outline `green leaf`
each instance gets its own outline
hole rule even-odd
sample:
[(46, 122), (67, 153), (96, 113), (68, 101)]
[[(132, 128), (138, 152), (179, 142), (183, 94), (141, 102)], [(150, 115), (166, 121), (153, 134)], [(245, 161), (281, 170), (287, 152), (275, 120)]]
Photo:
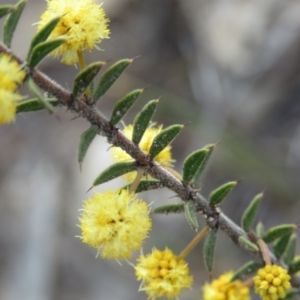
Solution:
[(90, 127), (85, 131), (81, 134), (80, 143), (79, 142), (78, 161), (80, 165), (83, 161), (89, 147), (97, 134), (98, 130), (98, 127), (94, 125), (93, 125)]
[(189, 200), (190, 201), (185, 202), (184, 205), (184, 210), (186, 218), (188, 222), (192, 229), (193, 229), (197, 232), (198, 231), (198, 227), (197, 214), (194, 202)]
[(300, 290), (296, 288), (290, 288), (286, 293), (286, 294), (285, 298), (282, 298), (282, 300), (293, 299), (299, 299), (294, 296), (299, 296), (300, 294)]
[(256, 234), (259, 238), (263, 238), (262, 237), (265, 233), (265, 229), (263, 224), (262, 222), (258, 222), (257, 226), (256, 227)]
[(174, 140), (176, 136), (180, 133), (184, 126), (182, 125), (173, 125), (169, 127), (165, 129), (164, 129), (159, 133), (157, 135), (153, 140), (152, 144), (149, 151), (149, 155), (151, 159), (153, 159), (168, 145)]
[(261, 201), (263, 196), (263, 193), (259, 193), (261, 194), (256, 195), (247, 208), (244, 213), (242, 217), (242, 228), (247, 232), (249, 232), (250, 231), (255, 218)]
[(1, 18), (6, 15), (10, 13), (14, 7), (13, 5), (1, 5), (0, 8), (0, 18)]
[(163, 214), (176, 213), (180, 213), (184, 212), (184, 204), (169, 204), (171, 205), (166, 205), (158, 207), (154, 209), (153, 213), (158, 214)]
[(97, 177), (93, 183), (93, 187), (121, 176), (137, 169), (137, 165), (136, 162), (123, 162), (121, 163), (117, 163), (112, 165), (106, 169)]
[(238, 181), (231, 181), (233, 182), (229, 182), (221, 186), (215, 190), (210, 194), (210, 205), (216, 205), (223, 201), (225, 198), (236, 185), (237, 185)]
[(28, 86), (29, 88), (32, 92), (37, 98), (40, 103), (40, 105), (44, 107), (49, 113), (53, 115), (54, 113), (54, 108), (49, 100), (43, 96), (38, 89), (38, 88), (35, 84), (33, 80), (30, 78), (28, 81)]
[(15, 30), (27, 1), (26, 0), (22, 0), (16, 4), (12, 9), (8, 17), (7, 18), (4, 23), (3, 32), (3, 40), (4, 44), (8, 47), (10, 47)]
[(289, 241), (291, 234), (287, 234), (275, 240), (275, 241), (273, 245), (274, 253), (277, 259), (281, 259), (280, 258), (283, 254), (284, 253)]
[[(35, 98), (36, 99), (32, 99), (24, 101), (23, 101), (16, 106), (16, 111), (17, 113), (24, 112), (30, 112), (39, 111), (45, 109), (45, 106), (39, 99)], [(59, 103), (56, 98), (45, 98), (45, 100), (51, 104), (53, 106), (55, 106), (59, 104)]]
[(258, 252), (259, 250), (259, 249), (257, 245), (253, 243), (244, 236), (239, 236), (238, 241), (239, 239), (239, 243), (243, 246), (244, 246), (244, 248), (251, 250), (249, 251)]
[(213, 267), (214, 259), (214, 255), (216, 243), (217, 235), (217, 229), (213, 229), (209, 231), (205, 240), (203, 254), (204, 252), (204, 260), (206, 267), (210, 274), (211, 274)]
[(296, 229), (296, 225), (292, 224), (284, 224), (286, 225), (281, 225), (271, 228), (266, 232), (262, 238), (266, 243), (270, 243), (283, 236), (289, 234), (294, 233), (292, 232)]
[(51, 33), (59, 22), (61, 18), (62, 17), (56, 17), (46, 24), (33, 38), (31, 42), (30, 47), (28, 52), (27, 61), (29, 61), (32, 53), (32, 50), (39, 44), (47, 40)]
[(203, 163), (209, 151), (209, 148), (205, 147), (192, 153), (185, 159), (183, 169), (183, 176), (182, 181), (186, 184), (188, 184), (193, 180), (199, 169)]
[(139, 144), (147, 128), (154, 113), (159, 100), (153, 100), (151, 101), (145, 105), (141, 112), (137, 115), (134, 121), (133, 127), (133, 131), (132, 140), (135, 144)]
[(297, 238), (295, 234), (292, 234), (290, 238), (287, 246), (285, 251), (283, 255), (284, 262), (288, 265), (290, 265), (294, 259), (295, 257), (296, 252)]
[(100, 70), (104, 65), (106, 63), (102, 62), (96, 62), (91, 64), (84, 69), (75, 77), (72, 94), (75, 98), (83, 94)]
[(129, 64), (131, 64), (133, 60), (131, 59), (124, 59), (119, 61), (109, 68), (101, 77), (98, 85), (93, 95), (94, 102), (96, 102), (100, 97), (104, 95), (107, 91), (119, 77), (123, 72)]
[(234, 273), (230, 281), (231, 282), (235, 281), (236, 280), (243, 280), (243, 277), (246, 276), (248, 277), (250, 275), (257, 272), (258, 270), (264, 266), (262, 263), (254, 262), (255, 261), (250, 261), (243, 266)]
[(208, 150), (207, 154), (204, 159), (201, 165), (198, 170), (193, 179), (193, 184), (194, 182), (195, 187), (199, 188), (201, 185), (201, 179), (206, 166), (210, 158), (213, 151), (216, 146), (216, 144), (210, 144), (203, 148), (201, 149), (203, 149), (207, 148)]
[(124, 116), (129, 110), (140, 96), (144, 90), (142, 89), (138, 89), (129, 93), (124, 97), (117, 102), (114, 107), (110, 121), (110, 122), (112, 125), (116, 125)]
[(289, 266), (288, 273), (292, 275), (293, 274), (298, 273), (296, 272), (300, 271), (300, 256), (297, 256)]
[(49, 41), (43, 42), (37, 45), (32, 51), (31, 55), (29, 59), (28, 64), (31, 69), (35, 67), (41, 60), (54, 50), (64, 43), (66, 40), (62, 38), (58, 38), (58, 39), (51, 40)]
[[(161, 182), (157, 180), (141, 180), (135, 192), (138, 193), (150, 190), (162, 188), (163, 186)], [(129, 184), (125, 186), (121, 189), (130, 189), (131, 185), (132, 184)]]

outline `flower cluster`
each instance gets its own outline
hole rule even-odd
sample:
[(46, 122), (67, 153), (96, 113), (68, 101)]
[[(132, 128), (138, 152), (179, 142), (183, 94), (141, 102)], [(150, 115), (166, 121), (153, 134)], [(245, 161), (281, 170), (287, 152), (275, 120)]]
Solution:
[(260, 295), (263, 300), (275, 300), (286, 297), (286, 292), (291, 286), (290, 281), (290, 277), (287, 272), (287, 270), (277, 265), (267, 265), (263, 268), (259, 269), (258, 273), (254, 278), (255, 292)]
[(7, 54), (0, 54), (0, 124), (7, 124), (12, 122), (15, 120), (16, 108), (16, 103), (22, 99), (21, 95), (16, 92), (17, 89), (24, 79), (26, 74), (22, 69), (21, 71), (20, 65)]
[(203, 288), (203, 299), (206, 300), (250, 300), (250, 292), (248, 286), (243, 286), (242, 282), (238, 280), (231, 282), (231, 279), (233, 275), (233, 272), (229, 272), (224, 274), (217, 279), (212, 281), (210, 284), (205, 284)]
[(135, 267), (137, 279), (142, 281), (140, 289), (146, 292), (150, 299), (155, 299), (158, 297), (166, 297), (170, 299), (177, 297), (183, 288), (190, 288), (194, 279), (189, 274), (189, 269), (184, 260), (176, 256), (171, 250), (167, 249), (161, 251), (154, 249), (151, 254), (145, 255), (147, 256), (142, 255), (139, 257), (137, 265)]
[[(140, 149), (145, 153), (148, 154), (151, 146), (155, 137), (159, 134), (163, 127), (149, 127), (145, 132), (139, 144)], [(170, 167), (172, 164), (171, 146), (169, 145), (159, 153), (154, 159), (158, 163), (165, 167)], [(126, 162), (133, 161), (130, 155), (125, 152), (125, 151), (118, 147), (112, 147), (112, 151), (111, 155), (114, 161), (119, 162)], [(133, 125), (129, 125), (124, 128), (123, 133), (128, 139), (132, 140), (133, 129)], [(132, 182), (136, 175), (136, 171), (124, 175), (124, 177), (128, 182)]]
[(136, 198), (126, 190), (118, 191), (107, 191), (101, 194), (96, 192), (93, 198), (88, 199), (84, 204), (80, 219), (80, 226), (82, 230), (82, 234), (81, 238), (83, 242), (98, 249), (98, 254), (101, 253), (102, 258), (116, 258), (127, 259), (131, 257), (132, 252), (141, 248), (142, 242), (147, 235), (151, 227), (151, 221), (149, 217), (149, 208), (145, 202)]
[(67, 38), (66, 42), (51, 53), (55, 57), (62, 56), (61, 62), (71, 65), (78, 62), (78, 53), (86, 49), (90, 50), (93, 48), (104, 39), (109, 37), (110, 31), (108, 28), (108, 19), (106, 18), (104, 10), (92, 0), (63, 0), (49, 0), (47, 3), (47, 10), (42, 15), (38, 25), (38, 31), (46, 25), (50, 21), (57, 16), (61, 16), (61, 20), (52, 32), (49, 39), (62, 38)]

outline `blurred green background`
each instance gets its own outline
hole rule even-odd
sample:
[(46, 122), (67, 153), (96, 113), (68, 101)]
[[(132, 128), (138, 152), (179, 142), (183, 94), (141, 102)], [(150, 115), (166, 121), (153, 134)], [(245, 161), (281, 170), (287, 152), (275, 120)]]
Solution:
[[(222, 210), (238, 223), (245, 207), (256, 194), (264, 190), (265, 194), (258, 218), (268, 227), (283, 223), (297, 222), (299, 218), (300, 172), (300, 2), (275, 0), (232, 1), (158, 0), (109, 0), (102, 5), (111, 21), (111, 37), (100, 45), (103, 51), (86, 52), (87, 63), (97, 60), (115, 61), (122, 58), (132, 58), (140, 55), (98, 104), (99, 109), (108, 117), (115, 102), (126, 93), (136, 88), (151, 86), (124, 121), (129, 124), (147, 101), (161, 97), (154, 120), (159, 124), (190, 123), (172, 145), (175, 169), (181, 173), (183, 160), (189, 153), (210, 143), (219, 142), (210, 162), (204, 178), (202, 192), (207, 197), (211, 190), (228, 181), (243, 179), (222, 206)], [(0, 129), (0, 299), (7, 300), (68, 300), (119, 299), (128, 300), (147, 299), (146, 294), (137, 292), (139, 286), (131, 266), (122, 261), (122, 267), (115, 261), (95, 259), (96, 251), (81, 243), (79, 239), (78, 217), (83, 201), (93, 193), (85, 194), (95, 177), (110, 164), (109, 145), (103, 137), (97, 137), (88, 152), (81, 174), (77, 162), (77, 151), (80, 135), (89, 125), (84, 119), (71, 120), (73, 115), (61, 108), (59, 112), (60, 122), (45, 112), (19, 115), (15, 123)], [(150, 252), (153, 247), (162, 249), (168, 247), (178, 254), (195, 235), (183, 215), (153, 216), (153, 229), (144, 245), (144, 253)], [(24, 59), (30, 42), (36, 31), (36, 23), (47, 5), (45, 0), (29, 0), (14, 37), (13, 50)], [(236, 247), (221, 231), (218, 238), (214, 276), (238, 267), (251, 258)], [(179, 299), (202, 299), (200, 288), (209, 277), (203, 265), (202, 242), (187, 258), (194, 278), (193, 291), (183, 291)], [(47, 58), (38, 67), (69, 90), (78, 71), (75, 67), (62, 65), (58, 60)], [(164, 189), (141, 195), (154, 207), (168, 203), (180, 202), (171, 192)], [(125, 183), (120, 179), (104, 185), (96, 190), (120, 187)], [(0, 0), (0, 4), (15, 4), (13, 0)], [(203, 218), (199, 216), (200, 227), (204, 225)]]

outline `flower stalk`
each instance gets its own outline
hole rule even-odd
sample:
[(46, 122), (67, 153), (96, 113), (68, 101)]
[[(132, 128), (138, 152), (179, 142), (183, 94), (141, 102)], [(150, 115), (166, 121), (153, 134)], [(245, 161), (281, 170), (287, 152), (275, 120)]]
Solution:
[(207, 226), (205, 226), (193, 239), (179, 255), (179, 258), (184, 259), (195, 247), (202, 239), (208, 232), (209, 231), (209, 227)]

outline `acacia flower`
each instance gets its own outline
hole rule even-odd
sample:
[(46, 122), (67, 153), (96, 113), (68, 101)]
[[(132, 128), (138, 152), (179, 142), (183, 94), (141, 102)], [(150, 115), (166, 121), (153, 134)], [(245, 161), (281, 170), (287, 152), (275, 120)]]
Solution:
[(242, 282), (238, 280), (231, 282), (230, 281), (233, 275), (232, 270), (222, 275), (217, 279), (214, 280), (210, 283), (206, 283), (203, 288), (203, 299), (206, 300), (250, 300), (250, 292), (248, 286), (243, 286)]
[(145, 256), (141, 255), (138, 259), (138, 263), (135, 267), (136, 275), (138, 280), (142, 280), (140, 291), (145, 291), (149, 298), (150, 299), (155, 299), (158, 297), (166, 297), (170, 299), (177, 297), (183, 288), (187, 288), (191, 287), (193, 280), (192, 276), (189, 276), (189, 269), (186, 262), (182, 259), (178, 257), (170, 250), (166, 248), (163, 252), (156, 249), (153, 249), (152, 253)]
[(291, 288), (290, 280), (290, 276), (288, 275), (287, 270), (280, 266), (276, 265), (266, 265), (265, 267), (258, 270), (257, 274), (254, 278), (255, 292), (264, 300), (275, 300), (286, 297), (286, 291)]
[[(146, 130), (139, 144), (140, 149), (145, 153), (148, 154), (151, 146), (154, 139), (157, 135), (162, 130), (162, 126), (158, 127), (151, 127)], [(172, 161), (171, 146), (169, 145), (163, 149), (154, 159), (157, 162), (163, 166), (168, 167), (172, 166)], [(133, 161), (130, 155), (125, 152), (125, 151), (118, 147), (112, 147), (111, 155), (114, 161), (119, 162), (128, 162)], [(129, 125), (124, 128), (122, 132), (128, 139), (132, 140), (133, 129), (133, 125)], [(136, 170), (123, 176), (129, 182), (133, 181), (136, 175)]]
[(149, 209), (146, 202), (136, 198), (133, 194), (129, 194), (128, 190), (118, 190), (116, 191), (106, 191), (103, 193), (95, 193), (94, 196), (86, 201), (83, 206), (82, 213), (79, 219), (82, 232), (81, 238), (83, 242), (98, 249), (98, 254), (101, 253), (102, 258), (117, 258), (126, 259), (130, 258), (132, 252), (141, 248), (142, 242), (151, 228), (151, 221), (149, 217)]
[(69, 65), (74, 64), (78, 62), (78, 52), (88, 49), (90, 50), (93, 48), (104, 39), (109, 37), (110, 31), (108, 28), (108, 20), (103, 9), (92, 0), (49, 0), (47, 3), (47, 9), (41, 16), (38, 26), (38, 31), (46, 25), (49, 21), (58, 16), (62, 16), (60, 21), (50, 35), (49, 39), (64, 38), (68, 39), (65, 43), (53, 51), (51, 55), (55, 57), (62, 56), (61, 61)]
[(25, 72), (21, 69), (19, 64), (14, 60), (13, 60), (11, 56), (7, 54), (0, 54), (0, 124), (7, 124), (12, 122), (15, 120), (16, 108), (16, 103), (22, 99), (21, 95), (16, 92), (16, 90), (23, 81), (25, 77)]

